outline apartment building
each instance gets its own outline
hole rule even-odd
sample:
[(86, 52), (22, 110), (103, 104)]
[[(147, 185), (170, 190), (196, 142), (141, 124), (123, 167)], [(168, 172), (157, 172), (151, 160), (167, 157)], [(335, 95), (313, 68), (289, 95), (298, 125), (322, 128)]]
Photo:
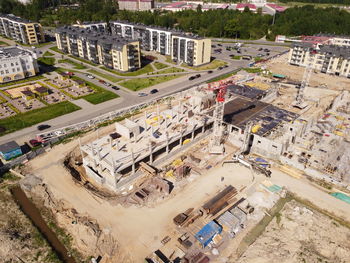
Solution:
[(210, 62), (211, 56), (211, 41), (212, 40), (194, 36), (189, 36), (184, 34), (172, 35), (172, 52), (171, 57), (173, 61), (179, 62), (183, 62), (191, 66), (199, 66)]
[(57, 47), (62, 51), (88, 60), (94, 63), (103, 65), (109, 68), (121, 71), (132, 71), (141, 67), (141, 59), (139, 41), (135, 40), (124, 39), (114, 35), (110, 35), (104, 32), (99, 32), (95, 30), (84, 29), (77, 27), (63, 27), (58, 29), (57, 28), (56, 37)]
[(132, 39), (140, 41), (141, 49), (148, 51), (155, 51), (163, 55), (169, 55), (174, 61), (187, 63), (188, 65), (197, 66), (210, 62), (211, 52), (211, 40), (191, 35), (188, 35), (180, 31), (166, 29), (164, 28), (131, 23), (122, 21), (111, 21), (110, 24), (112, 34), (127, 39)]
[(105, 22), (82, 22), (84, 23), (79, 23), (71, 25), (74, 27), (77, 27), (89, 30), (91, 30), (99, 32), (108, 32), (108, 24)]
[(36, 75), (39, 71), (38, 65), (36, 60), (37, 58), (35, 53), (23, 48), (15, 46), (10, 47), (6, 47), (0, 48), (0, 83), (10, 82), (10, 81), (23, 79), (29, 77)]
[(142, 11), (154, 9), (154, 0), (118, 0), (118, 6), (120, 10), (121, 10)]
[(291, 65), (304, 66), (304, 67), (309, 65), (315, 70), (323, 73), (336, 75), (350, 78), (350, 46), (342, 45), (327, 45), (307, 43), (300, 42), (302, 43), (294, 43), (289, 53), (288, 61)]
[(33, 22), (17, 17), (13, 15), (0, 15), (0, 35), (7, 37), (24, 44), (38, 44), (44, 42), (45, 40), (44, 34), (41, 26), (39, 23)]

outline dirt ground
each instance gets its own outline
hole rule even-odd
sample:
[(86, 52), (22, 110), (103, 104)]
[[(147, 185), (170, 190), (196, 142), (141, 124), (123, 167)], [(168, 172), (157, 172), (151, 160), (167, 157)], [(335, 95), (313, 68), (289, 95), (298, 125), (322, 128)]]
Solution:
[[(286, 54), (269, 61), (266, 65), (267, 69), (274, 73), (286, 75), (291, 80), (300, 82), (302, 80), (305, 69), (304, 67), (293, 66), (288, 64), (288, 54)], [(310, 80), (310, 85), (313, 86), (327, 85), (327, 87), (337, 90), (350, 89), (350, 79), (344, 78), (346, 77), (333, 76), (321, 73), (312, 73)]]
[(22, 212), (11, 196), (9, 189), (9, 183), (5, 181), (6, 182), (0, 183), (0, 234), (0, 262), (10, 263), (15, 262), (25, 262), (30, 263), (45, 262), (49, 263), (60, 262), (57, 257), (43, 237)]
[(339, 263), (343, 263), (350, 262), (350, 229), (347, 228), (332, 220), (328, 217), (316, 211), (310, 209), (294, 201), (287, 203), (281, 212), (277, 214), (273, 220), (267, 227), (264, 232), (245, 252), (237, 262), (240, 263), (253, 263), (276, 262), (301, 263), (306, 262), (314, 263), (318, 262)]

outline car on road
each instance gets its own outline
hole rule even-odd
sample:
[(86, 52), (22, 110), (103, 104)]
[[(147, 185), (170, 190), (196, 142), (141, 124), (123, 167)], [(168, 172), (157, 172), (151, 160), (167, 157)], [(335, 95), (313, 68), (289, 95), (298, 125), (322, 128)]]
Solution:
[(210, 70), (206, 73), (210, 74), (213, 73), (213, 72), (214, 71)]
[(148, 96), (148, 94), (146, 93), (138, 93), (138, 96), (141, 97)]
[(188, 78), (190, 79), (188, 80), (193, 80), (197, 77), (194, 76), (192, 76)]
[(36, 147), (41, 145), (43, 143), (35, 139), (31, 139), (29, 142), (29, 143), (32, 147)]
[(270, 50), (266, 48), (265, 47), (264, 52), (270, 52)]
[(217, 68), (219, 69), (217, 70), (222, 70), (224, 68), (221, 66)]
[(93, 75), (89, 74), (87, 74), (87, 77), (90, 79), (94, 79), (95, 77)]
[(120, 88), (116, 86), (112, 86), (111, 88), (115, 90), (119, 90)]
[(52, 126), (45, 124), (43, 124), (38, 126), (37, 125), (37, 129), (40, 131), (50, 128)]
[(262, 51), (263, 49), (264, 48), (259, 48), (258, 51)]
[(152, 89), (150, 92), (150, 94), (154, 94), (158, 92), (158, 90), (156, 89)]
[(100, 79), (98, 81), (101, 83), (105, 83), (105, 81)]
[(199, 74), (195, 75), (196, 78), (200, 78), (201, 76), (201, 74)]
[(229, 65), (224, 65), (223, 68), (227, 68), (228, 66)]
[(111, 83), (105, 82), (103, 84), (108, 87), (111, 87), (113, 85), (109, 84)]
[(218, 46), (222, 46), (222, 44), (217, 44)]

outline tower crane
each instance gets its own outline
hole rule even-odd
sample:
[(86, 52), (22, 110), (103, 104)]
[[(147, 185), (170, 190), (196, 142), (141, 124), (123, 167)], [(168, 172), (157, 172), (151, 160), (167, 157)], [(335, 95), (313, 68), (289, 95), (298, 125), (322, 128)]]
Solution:
[(306, 107), (307, 105), (304, 99), (305, 99), (304, 94), (306, 88), (309, 84), (309, 81), (313, 70), (312, 65), (313, 56), (317, 53), (316, 50), (312, 50), (310, 53), (308, 60), (303, 76), (302, 80), (297, 93), (296, 99), (293, 103), (292, 105), (295, 107), (302, 109)]
[(226, 94), (227, 88), (227, 84), (220, 82), (218, 86), (212, 87), (209, 83), (208, 85), (208, 89), (216, 93), (216, 106), (213, 113), (214, 121), (213, 136), (211, 144), (210, 151), (212, 153), (218, 154), (222, 154), (224, 152), (224, 148), (222, 142), (221, 144), (223, 132), (222, 125), (222, 124), (224, 113), (225, 96)]

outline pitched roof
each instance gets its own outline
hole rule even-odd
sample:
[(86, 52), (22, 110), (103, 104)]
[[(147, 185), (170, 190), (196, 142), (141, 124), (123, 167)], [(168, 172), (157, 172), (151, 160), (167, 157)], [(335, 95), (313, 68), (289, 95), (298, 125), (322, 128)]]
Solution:
[(20, 147), (15, 141), (10, 141), (10, 142), (0, 145), (0, 152), (5, 153), (9, 152), (16, 149)]

